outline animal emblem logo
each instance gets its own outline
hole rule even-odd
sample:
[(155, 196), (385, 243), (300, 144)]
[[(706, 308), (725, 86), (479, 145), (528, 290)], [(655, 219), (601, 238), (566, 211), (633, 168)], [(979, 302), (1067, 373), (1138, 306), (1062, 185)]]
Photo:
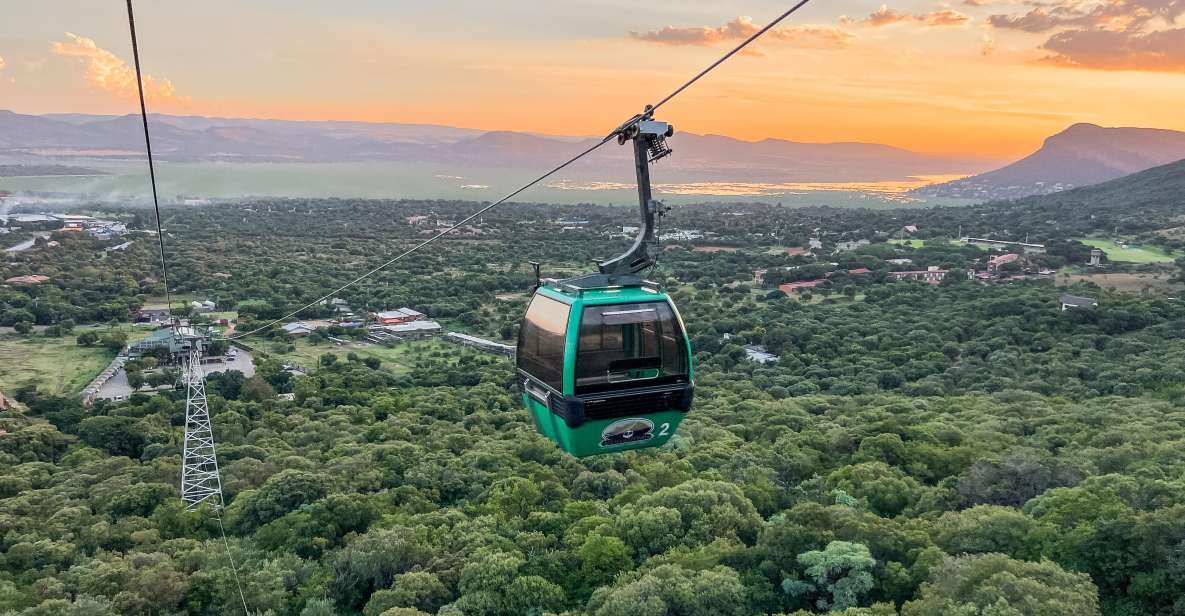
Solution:
[(654, 423), (646, 419), (640, 418), (629, 418), (617, 421), (606, 427), (602, 432), (601, 447), (610, 447), (647, 441), (652, 438), (654, 430)]

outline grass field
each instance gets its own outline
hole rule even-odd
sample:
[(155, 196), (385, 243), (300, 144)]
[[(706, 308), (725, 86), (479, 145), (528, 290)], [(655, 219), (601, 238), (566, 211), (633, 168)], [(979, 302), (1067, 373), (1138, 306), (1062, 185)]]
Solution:
[(1093, 238), (1084, 238), (1077, 241), (1105, 251), (1109, 260), (1117, 262), (1149, 263), (1172, 262), (1176, 257), (1154, 247), (1128, 248), (1122, 248), (1113, 241)]
[(462, 348), (457, 345), (438, 340), (413, 341), (401, 343), (391, 347), (360, 342), (354, 342), (341, 345), (330, 343), (310, 344), (306, 338), (294, 341), (295, 351), (291, 352), (284, 350), (287, 345), (261, 340), (249, 340), (252, 345), (265, 352), (271, 357), (307, 369), (318, 368), (321, 355), (328, 353), (336, 354), (340, 361), (345, 360), (349, 353), (353, 352), (362, 358), (373, 357), (378, 358), (382, 363), (381, 369), (397, 374), (404, 374), (410, 372), (417, 356), (441, 352), (460, 355)]
[(48, 338), (37, 336), (27, 338), (9, 335), (0, 337), (0, 391), (9, 392), (30, 381), (36, 382), (41, 392), (56, 395), (74, 395), (81, 391), (112, 359), (113, 354), (104, 349), (78, 347), (74, 335), (57, 338)]
[(1145, 293), (1181, 293), (1185, 288), (1182, 283), (1169, 283), (1170, 274), (1132, 273), (1073, 273), (1067, 277), (1060, 274), (1056, 277), (1056, 283), (1060, 286), (1067, 286), (1076, 282), (1091, 282), (1105, 289), (1126, 293), (1140, 294)]

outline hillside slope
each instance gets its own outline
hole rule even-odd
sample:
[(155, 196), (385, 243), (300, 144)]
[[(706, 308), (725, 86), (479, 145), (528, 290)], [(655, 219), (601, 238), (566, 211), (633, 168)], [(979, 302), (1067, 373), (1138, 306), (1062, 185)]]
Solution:
[(1096, 184), (1185, 158), (1185, 132), (1144, 128), (1106, 128), (1091, 124), (1076, 124), (1048, 138), (1040, 149), (1027, 157), (997, 170), (951, 182), (926, 187), (917, 191), (920, 195), (933, 196), (975, 198), (984, 200), (1018, 198), (1035, 194), (1045, 194)]
[(1092, 186), (1051, 194), (1033, 196), (1013, 201), (990, 204), (977, 210), (997, 210), (991, 214), (1002, 225), (1018, 228), (1039, 229), (1054, 235), (1092, 230), (1109, 230), (1118, 227), (1125, 232), (1156, 230), (1170, 226), (1180, 226), (1185, 219), (1185, 159)]

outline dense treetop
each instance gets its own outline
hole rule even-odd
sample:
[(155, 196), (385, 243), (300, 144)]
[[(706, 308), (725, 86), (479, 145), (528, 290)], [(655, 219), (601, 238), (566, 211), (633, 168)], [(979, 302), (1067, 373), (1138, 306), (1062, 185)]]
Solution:
[[(671, 287), (693, 340), (698, 377), (696, 406), (671, 445), (662, 449), (575, 460), (535, 433), (518, 399), (510, 362), (470, 352), (414, 345), (406, 372), (355, 357), (326, 362), (308, 375), (294, 376), (265, 352), (281, 340), (262, 341), (256, 380), (233, 373), (209, 379), (209, 392), (227, 502), (222, 518), (250, 611), (261, 614), (398, 616), (528, 614), (686, 616), (775, 614), (1060, 616), (1064, 614), (1135, 616), (1185, 613), (1185, 305), (1165, 298), (1128, 296), (1080, 287), (1101, 302), (1097, 309), (1061, 311), (1059, 291), (1046, 281), (983, 285), (955, 275), (941, 286), (886, 280), (895, 256), (954, 270), (971, 266), (982, 254), (940, 242), (917, 249), (879, 245), (814, 261), (775, 250), (780, 242), (722, 228), (743, 249), (732, 254), (669, 250), (654, 275)], [(20, 393), (28, 409), (0, 414), (0, 616), (214, 615), (242, 612), (217, 521), (208, 512), (184, 513), (178, 494), (184, 392), (83, 407), (28, 388)], [(256, 321), (313, 298), (422, 234), (406, 218), (425, 204), (282, 203), (210, 207), (168, 213), (178, 292), (206, 295)], [(624, 212), (606, 208), (556, 210), (595, 221), (569, 235), (541, 221), (557, 217), (543, 206), (525, 206), (414, 258), (345, 296), (356, 308), (417, 307), (452, 327), (512, 340), (532, 278), (523, 262), (541, 259), (553, 273), (572, 271), (612, 251), (598, 235)], [(158, 292), (151, 244), (141, 238), (126, 252), (103, 253), (93, 239), (69, 238), (59, 247), (22, 254), (5, 272), (48, 271), (53, 284), (0, 290), (8, 311), (29, 309), (36, 321), (119, 319)], [(757, 269), (832, 278), (811, 297), (747, 286)], [(760, 344), (781, 358), (764, 366), (745, 359), (745, 344)], [(456, 218), (466, 204), (436, 203), (432, 216)], [(758, 205), (742, 216), (718, 213), (731, 226), (764, 214)]]

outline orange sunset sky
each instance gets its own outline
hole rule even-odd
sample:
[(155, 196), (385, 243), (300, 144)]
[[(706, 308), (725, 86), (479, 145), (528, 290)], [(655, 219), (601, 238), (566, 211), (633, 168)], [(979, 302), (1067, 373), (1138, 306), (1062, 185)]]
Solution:
[[(180, 2), (172, 0), (141, 0), (137, 10), (151, 111), (175, 114), (410, 122), (568, 134), (602, 134), (671, 89), (791, 4), (766, 0), (701, 2), (658, 0), (644, 4), (619, 0), (519, 1), (344, 0), (340, 2), (277, 0)], [(746, 139), (773, 137), (804, 141), (866, 141), (932, 152), (973, 152), (1009, 158), (1031, 152), (1047, 136), (1075, 122), (1185, 129), (1185, 0), (960, 0), (955, 2), (815, 0), (748, 53), (733, 60), (664, 109), (664, 118), (688, 132), (724, 134)], [(119, 114), (137, 111), (124, 3), (117, 0), (64, 0), (38, 3), (6, 3), (0, 27), (0, 108), (25, 113), (70, 112)]]

